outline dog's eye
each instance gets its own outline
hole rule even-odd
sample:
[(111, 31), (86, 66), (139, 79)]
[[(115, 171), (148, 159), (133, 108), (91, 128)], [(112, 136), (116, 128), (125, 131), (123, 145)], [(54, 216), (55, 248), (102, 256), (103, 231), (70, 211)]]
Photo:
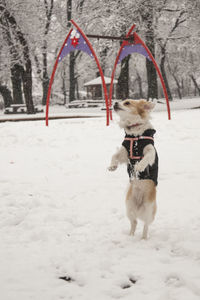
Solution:
[(128, 101), (123, 104), (127, 106), (131, 103), (129, 101)]

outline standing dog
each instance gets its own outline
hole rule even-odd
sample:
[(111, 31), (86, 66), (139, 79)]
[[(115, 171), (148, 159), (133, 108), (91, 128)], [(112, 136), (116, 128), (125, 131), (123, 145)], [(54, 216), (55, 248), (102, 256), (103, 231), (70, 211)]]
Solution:
[(130, 179), (130, 185), (127, 194), (126, 199), (127, 215), (130, 221), (131, 225), (130, 235), (134, 235), (137, 224), (137, 219), (141, 219), (144, 223), (144, 226), (142, 238), (147, 240), (148, 228), (149, 224), (154, 220), (156, 209), (156, 189), (158, 173), (158, 157), (154, 145), (154, 139), (153, 137), (156, 131), (153, 128), (149, 120), (151, 111), (155, 105), (154, 103), (143, 100), (136, 101), (134, 100), (126, 100), (122, 102), (116, 102), (114, 106), (115, 112), (119, 115), (120, 119), (119, 126), (125, 130), (125, 137), (121, 147), (116, 154), (113, 155), (109, 169), (109, 171), (114, 171), (118, 166), (118, 164), (125, 163), (127, 164), (127, 169)]

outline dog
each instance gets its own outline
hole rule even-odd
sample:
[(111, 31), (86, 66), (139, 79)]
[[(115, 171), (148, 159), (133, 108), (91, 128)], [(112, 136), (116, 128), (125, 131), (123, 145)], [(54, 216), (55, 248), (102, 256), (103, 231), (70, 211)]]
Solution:
[(155, 103), (144, 100), (130, 100), (128, 99), (121, 102), (115, 102), (114, 106), (114, 110), (120, 118), (119, 124), (125, 131), (125, 137), (121, 147), (112, 157), (109, 171), (113, 171), (117, 169), (118, 165), (123, 163), (127, 164), (127, 170), (130, 178), (130, 182), (126, 198), (126, 203), (127, 215), (130, 221), (131, 225), (130, 235), (134, 235), (137, 224), (137, 219), (143, 220), (144, 224), (142, 238), (147, 240), (148, 234), (148, 227), (153, 221), (155, 217), (157, 207), (156, 206), (156, 191), (158, 172), (158, 157), (157, 152), (154, 146), (154, 134), (156, 132), (150, 122), (150, 112), (154, 109)]

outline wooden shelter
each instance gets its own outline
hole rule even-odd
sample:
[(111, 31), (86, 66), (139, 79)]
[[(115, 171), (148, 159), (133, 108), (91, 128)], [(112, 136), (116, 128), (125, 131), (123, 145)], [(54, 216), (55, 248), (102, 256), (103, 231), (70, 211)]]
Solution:
[[(100, 76), (90, 81), (85, 83), (84, 86), (87, 90), (87, 98), (90, 99), (90, 98), (95, 100), (104, 99), (103, 89), (102, 84), (102, 80)], [(109, 92), (111, 82), (111, 78), (109, 77), (105, 77), (104, 75), (106, 87), (108, 92)], [(114, 80), (113, 83), (114, 88), (113, 93), (113, 98), (116, 98), (116, 86), (118, 82), (117, 80)]]

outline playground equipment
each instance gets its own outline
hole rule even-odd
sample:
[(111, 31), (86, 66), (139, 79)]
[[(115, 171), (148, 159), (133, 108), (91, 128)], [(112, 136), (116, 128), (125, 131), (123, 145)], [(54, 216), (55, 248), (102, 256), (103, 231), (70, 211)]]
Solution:
[[(138, 53), (142, 55), (148, 59), (153, 62), (159, 76), (163, 89), (164, 94), (165, 96), (168, 114), (168, 119), (171, 119), (170, 109), (167, 91), (165, 85), (164, 80), (157, 64), (153, 56), (148, 48), (136, 32), (132, 31), (135, 29), (135, 25), (132, 26), (126, 36), (119, 37), (107, 36), (91, 35), (89, 34), (85, 35), (78, 25), (72, 20), (70, 21), (74, 27), (69, 32), (62, 46), (56, 59), (50, 79), (47, 97), (46, 104), (46, 125), (48, 126), (49, 103), (50, 101), (51, 91), (56, 71), (58, 65), (66, 55), (73, 51), (77, 50), (82, 51), (88, 54), (91, 58), (95, 60), (101, 77), (104, 94), (106, 109), (106, 125), (109, 125), (109, 120), (112, 120), (112, 100), (113, 82), (115, 73), (117, 66), (124, 58), (130, 54), (134, 53)], [(94, 50), (88, 38), (109, 39), (114, 40), (118, 40), (122, 41), (122, 43), (115, 61), (114, 66), (112, 73), (110, 89), (108, 94), (102, 69), (99, 62)]]

